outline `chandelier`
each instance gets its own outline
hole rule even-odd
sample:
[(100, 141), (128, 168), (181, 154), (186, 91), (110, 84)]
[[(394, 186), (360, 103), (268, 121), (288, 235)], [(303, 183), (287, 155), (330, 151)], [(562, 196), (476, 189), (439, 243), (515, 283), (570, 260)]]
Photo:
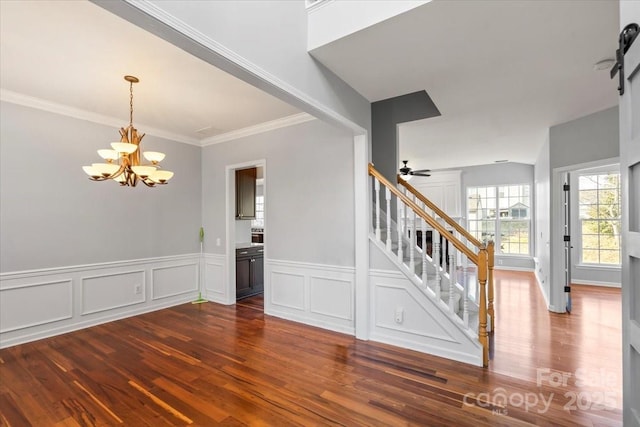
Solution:
[(157, 184), (166, 184), (175, 173), (165, 170), (161, 170), (159, 164), (165, 157), (165, 153), (150, 151), (145, 151), (142, 155), (149, 163), (141, 164), (141, 149), (140, 144), (145, 134), (140, 134), (133, 126), (133, 83), (140, 82), (137, 77), (127, 75), (123, 78), (130, 83), (130, 121), (128, 126), (119, 130), (121, 138), (119, 142), (111, 142), (111, 149), (103, 149), (97, 150), (99, 156), (103, 158), (106, 163), (94, 163), (90, 166), (83, 166), (83, 171), (88, 174), (90, 180), (97, 181), (114, 180), (122, 186), (128, 186), (135, 187), (138, 181), (152, 188)]

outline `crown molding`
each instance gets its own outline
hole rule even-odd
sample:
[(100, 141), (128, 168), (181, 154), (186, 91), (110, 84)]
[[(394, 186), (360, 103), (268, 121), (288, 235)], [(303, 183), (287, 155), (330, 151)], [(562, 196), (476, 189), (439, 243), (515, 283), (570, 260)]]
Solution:
[(335, 1), (333, 0), (306, 0), (306, 7), (307, 11), (309, 14), (314, 12), (323, 7)]
[(298, 124), (313, 120), (316, 118), (306, 113), (299, 113), (293, 115), (247, 127), (235, 130), (203, 139), (201, 142), (202, 147), (216, 144), (241, 138)]
[[(95, 123), (118, 128), (122, 127), (123, 120), (118, 118), (99, 114), (80, 109), (30, 96), (4, 89), (0, 89), (0, 100), (6, 102), (28, 107)], [(145, 133), (147, 134), (166, 139), (191, 145), (201, 145), (199, 140), (142, 124), (138, 123), (138, 127), (144, 129)]]

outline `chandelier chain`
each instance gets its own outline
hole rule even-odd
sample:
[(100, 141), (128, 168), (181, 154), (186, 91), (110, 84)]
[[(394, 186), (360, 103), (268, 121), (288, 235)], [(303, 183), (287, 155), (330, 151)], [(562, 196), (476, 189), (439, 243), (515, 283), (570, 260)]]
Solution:
[(132, 88), (133, 86), (133, 82), (130, 82), (130, 125), (132, 128), (133, 114), (133, 92)]

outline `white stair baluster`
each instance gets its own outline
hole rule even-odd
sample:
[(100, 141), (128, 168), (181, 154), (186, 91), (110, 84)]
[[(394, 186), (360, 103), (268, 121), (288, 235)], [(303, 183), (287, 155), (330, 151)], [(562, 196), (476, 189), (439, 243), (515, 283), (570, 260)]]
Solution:
[(407, 217), (407, 206), (401, 201), (398, 202), (402, 204), (402, 209), (403, 229), (404, 236), (407, 237), (409, 232), (408, 228)]
[(381, 236), (380, 227), (380, 195), (379, 197), (380, 189), (380, 183), (378, 179), (374, 178), (375, 196), (375, 203), (376, 207), (375, 214), (376, 212), (375, 225), (375, 232), (376, 240), (380, 240)]
[(448, 300), (449, 309), (453, 312), (455, 303), (454, 294), (457, 293), (456, 287), (457, 277), (456, 260), (455, 249), (452, 247), (450, 247), (449, 260), (449, 302)]
[(397, 244), (398, 244), (397, 254), (399, 263), (403, 264), (403, 253), (402, 244), (403, 240), (402, 219), (402, 208), (404, 205), (402, 201), (398, 197), (397, 202), (397, 228), (398, 240)]
[(424, 286), (427, 287), (428, 280), (427, 269), (427, 256), (426, 233), (426, 227), (427, 225), (425, 220), (421, 218), (422, 245), (422, 281)]
[(465, 256), (463, 263), (463, 285), (464, 289), (463, 300), (463, 320), (465, 327), (469, 328), (469, 317), (468, 296), (468, 292), (469, 288), (468, 283), (468, 260)]
[(391, 212), (390, 214), (391, 206), (391, 192), (389, 188), (385, 186), (386, 206), (386, 220), (387, 224), (386, 243), (386, 247), (387, 251), (392, 251), (391, 226)]
[(415, 245), (416, 247), (415, 241), (416, 241), (415, 237), (416, 229), (415, 224), (416, 218), (416, 214), (414, 210), (410, 208), (410, 226), (412, 223), (413, 227), (409, 232), (409, 250), (410, 254), (409, 267), (413, 275), (415, 275)]
[(433, 263), (435, 270), (435, 287), (434, 291), (438, 299), (442, 298), (441, 297), (441, 279), (440, 256), (440, 248), (439, 233), (434, 229), (432, 232), (432, 248), (433, 246), (432, 257)]

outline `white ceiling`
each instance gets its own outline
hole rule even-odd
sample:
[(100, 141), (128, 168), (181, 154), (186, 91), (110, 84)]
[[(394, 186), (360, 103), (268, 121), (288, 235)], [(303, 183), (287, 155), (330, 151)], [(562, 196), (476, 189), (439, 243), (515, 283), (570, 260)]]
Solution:
[(369, 100), (375, 101), (426, 89), (443, 116), (400, 125), (400, 158), (411, 160), (412, 167), (437, 169), (490, 163), (499, 160), (533, 164), (550, 127), (618, 104), (616, 82), (609, 79), (608, 71), (594, 71), (594, 63), (606, 58), (613, 58), (617, 43), (619, 13), (618, 2), (611, 0), (498, 1), (436, 0), (406, 13), (315, 50), (312, 54)]
[(300, 113), (297, 109), (253, 87), (87, 1), (0, 1), (0, 86), (6, 96), (7, 91), (122, 120), (122, 127), (129, 122), (129, 85), (122, 77), (127, 74), (137, 76), (141, 82), (134, 85), (134, 125), (145, 133), (147, 126), (178, 137), (183, 141), (195, 143), (213, 135), (221, 134)]

